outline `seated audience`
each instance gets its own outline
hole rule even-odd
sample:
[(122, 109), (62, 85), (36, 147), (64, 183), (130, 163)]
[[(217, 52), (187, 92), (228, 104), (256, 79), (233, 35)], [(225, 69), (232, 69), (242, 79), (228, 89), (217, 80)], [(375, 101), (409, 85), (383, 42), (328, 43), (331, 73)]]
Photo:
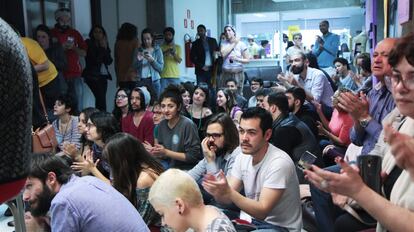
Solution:
[(255, 95), (258, 90), (263, 88), (263, 80), (260, 78), (254, 78), (251, 80), (250, 87), (251, 91), (253, 95), (253, 96), (250, 97), (248, 101), (248, 106), (246, 107), (256, 107), (257, 103), (257, 100)]
[(102, 152), (105, 145), (109, 138), (113, 135), (119, 132), (118, 124), (115, 118), (110, 113), (104, 112), (96, 112), (91, 115), (88, 121), (87, 126), (86, 138), (93, 143), (90, 150), (86, 152), (85, 157), (81, 156), (79, 158), (71, 167), (76, 171), (80, 171), (84, 175), (91, 174), (99, 178), (103, 179), (102, 176), (109, 179), (110, 173), (110, 167), (107, 160), (102, 156)]
[[(111, 184), (133, 204), (137, 209), (144, 221), (148, 225), (153, 225), (159, 222), (159, 216), (153, 209), (148, 200), (148, 194), (151, 187), (154, 182), (163, 171), (163, 168), (160, 163), (147, 152), (141, 142), (131, 135), (124, 133), (118, 133), (110, 138), (103, 151), (103, 156), (107, 159), (111, 169), (112, 179)], [(109, 181), (106, 178), (104, 181)]]
[(154, 183), (149, 193), (149, 200), (155, 209), (163, 218), (162, 225), (175, 231), (186, 231), (189, 229), (196, 231), (201, 231), (212, 232), (216, 231), (229, 232), (236, 232), (236, 231), (231, 221), (218, 209), (212, 206), (208, 206), (204, 205), (201, 193), (195, 181), (186, 173), (180, 170), (174, 169), (170, 169), (163, 173), (159, 177)]
[(154, 131), (153, 117), (153, 113), (147, 110), (148, 105), (150, 104), (151, 98), (150, 94), (146, 87), (135, 87), (131, 92), (130, 99), (131, 113), (122, 119), (121, 128), (122, 126), (122, 131), (131, 134), (143, 143), (146, 141), (152, 145), (154, 144), (153, 129)]
[(225, 84), (227, 89), (231, 90), (234, 94), (237, 105), (242, 109), (248, 108), (247, 107), (247, 101), (243, 96), (238, 93), (238, 87), (237, 82), (234, 78), (230, 78), (226, 80)]
[(359, 92), (361, 91), (368, 92), (371, 87), (372, 89), (372, 76), (371, 63), (370, 54), (366, 53), (362, 53), (357, 56), (356, 59), (357, 76), (358, 76), (357, 80), (358, 80), (360, 84), (360, 88), (356, 91)]
[(182, 87), (182, 94), (181, 94), (183, 101), (183, 113), (186, 113), (187, 111), (187, 110), (191, 104), (192, 98), (192, 96), (194, 92), (195, 88), (193, 83), (191, 82), (185, 82), (181, 84), (180, 87)]
[(344, 58), (338, 57), (340, 58), (336, 58), (333, 62), (334, 65), (336, 70), (336, 74), (332, 78), (338, 87), (339, 88), (346, 88), (352, 91), (356, 91), (359, 88), (360, 84), (358, 80), (357, 81), (357, 76), (351, 71), (350, 66), (347, 60)]
[[(231, 173), (226, 177), (223, 171), (216, 175), (207, 174), (203, 182), (203, 186), (206, 191), (213, 195), (216, 200), (222, 203), (233, 203), (242, 210), (241, 218), (250, 221), (259, 229), (274, 229), (270, 231), (300, 231), (302, 226), (302, 218), (299, 191), (299, 185), (295, 170), (295, 166), (289, 156), (281, 150), (268, 143), (272, 133), (272, 117), (267, 111), (261, 108), (256, 107), (247, 109), (241, 117), (239, 129), (239, 136), (242, 153), (236, 157)], [(244, 186), (245, 196), (238, 193)]]
[(113, 115), (120, 125), (123, 118), (127, 116), (131, 109), (129, 100), (130, 96), (130, 90), (127, 88), (118, 88), (115, 94), (114, 104), (114, 108), (112, 112)]
[(169, 85), (160, 96), (161, 108), (164, 114), (165, 119), (161, 121), (158, 127), (158, 144), (156, 144), (150, 149), (152, 154), (159, 158), (167, 158), (171, 159), (169, 167), (179, 168), (183, 170), (188, 170), (195, 166), (202, 157), (200, 146), (200, 142), (197, 131), (197, 127), (191, 120), (180, 114), (183, 106), (181, 93), (178, 87), (174, 85)]
[(317, 139), (319, 134), (316, 122), (319, 118), (318, 116), (311, 106), (307, 102), (305, 105), (306, 95), (306, 94), (303, 88), (297, 87), (292, 87), (288, 89), (287, 89), (285, 93), (286, 96), (288, 100), (289, 107), (289, 111), (291, 112), (298, 118), (307, 125), (314, 135)]
[(209, 101), (210, 103), (209, 96), (209, 92), (208, 85), (205, 83), (201, 83), (201, 84), (195, 87), (195, 90), (192, 96), (192, 103), (187, 109), (189, 115), (188, 116), (194, 123), (197, 127), (200, 140), (204, 139), (205, 135), (205, 127), (206, 123), (209, 119), (212, 114), (212, 112), (208, 105)]
[(74, 175), (72, 170), (66, 162), (60, 157), (47, 154), (33, 154), (28, 171), (28, 177), (26, 181), (25, 188), (23, 195), (23, 200), (28, 202), (31, 214), (36, 217), (50, 215), (51, 231), (83, 231), (87, 232), (100, 231), (127, 231), (134, 232), (139, 231), (146, 232), (150, 230), (147, 227), (138, 212), (128, 200), (120, 193), (97, 178), (89, 176), (81, 177)]
[(231, 90), (227, 89), (220, 89), (217, 93), (217, 97), (216, 101), (217, 105), (217, 112), (224, 112), (228, 114), (236, 124), (238, 124), (240, 120), (240, 116), (241, 116), (243, 112), (241, 108), (237, 106), (234, 94)]
[(72, 115), (73, 110), (75, 110), (71, 96), (67, 95), (61, 95), (55, 100), (54, 110), (54, 114), (57, 118), (52, 124), (54, 128), (56, 137), (58, 144), (58, 151), (63, 151), (64, 147), (66, 143), (74, 144), (78, 150), (80, 147), (80, 141), (81, 135), (78, 130), (78, 117)]

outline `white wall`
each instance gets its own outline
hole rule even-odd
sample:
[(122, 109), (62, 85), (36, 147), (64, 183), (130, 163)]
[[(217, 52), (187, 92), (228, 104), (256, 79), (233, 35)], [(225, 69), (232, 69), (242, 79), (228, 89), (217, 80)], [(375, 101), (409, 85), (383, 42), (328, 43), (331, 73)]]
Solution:
[[(106, 31), (108, 35), (108, 40), (111, 50), (112, 57), (114, 57), (114, 46), (118, 29), (123, 23), (128, 22), (133, 24), (138, 27), (138, 33), (140, 36), (140, 31), (146, 27), (146, 0), (101, 0), (101, 10), (102, 24)], [(116, 92), (116, 77), (113, 63), (109, 68), (113, 78), (113, 80), (108, 82), (107, 101), (107, 111), (111, 112), (113, 108), (115, 92)]]
[[(207, 1), (203, 0), (173, 0), (173, 25), (166, 25), (174, 27), (175, 31), (175, 43), (181, 46), (183, 53), (183, 60), (180, 65), (180, 70), (181, 76), (185, 79), (189, 79), (195, 81), (194, 68), (185, 68), (184, 45), (184, 36), (187, 32), (191, 36), (193, 42), (197, 32), (196, 28), (199, 24), (203, 24), (206, 26), (207, 30), (211, 29), (211, 37), (217, 38), (218, 30), (217, 0), (211, 0)], [(187, 10), (190, 10), (190, 19), (187, 19), (187, 28), (184, 28), (184, 21), (187, 17)], [(191, 20), (194, 20), (194, 29), (191, 29)], [(167, 23), (168, 22), (172, 21), (167, 19)]]

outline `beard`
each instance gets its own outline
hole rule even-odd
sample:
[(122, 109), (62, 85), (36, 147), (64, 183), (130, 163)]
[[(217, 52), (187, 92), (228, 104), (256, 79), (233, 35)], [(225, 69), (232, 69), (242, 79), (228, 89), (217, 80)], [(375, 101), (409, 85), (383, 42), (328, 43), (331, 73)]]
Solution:
[(36, 205), (34, 208), (31, 204), (30, 207), (30, 211), (33, 216), (37, 217), (41, 216), (45, 216), (49, 210), (51, 206), (51, 202), (56, 194), (52, 193), (48, 186), (44, 185), (43, 186), (43, 190), (39, 195), (38, 193)]
[(304, 64), (299, 65), (301, 66), (292, 66), (291, 71), (293, 74), (300, 74), (304, 69)]
[(166, 38), (164, 39), (167, 44), (170, 44), (173, 40), (173, 38), (169, 39), (168, 37), (168, 39)]
[(59, 30), (63, 32), (69, 29), (70, 27), (71, 26), (64, 24), (66, 25), (63, 25), (59, 23), (57, 23), (56, 26)]

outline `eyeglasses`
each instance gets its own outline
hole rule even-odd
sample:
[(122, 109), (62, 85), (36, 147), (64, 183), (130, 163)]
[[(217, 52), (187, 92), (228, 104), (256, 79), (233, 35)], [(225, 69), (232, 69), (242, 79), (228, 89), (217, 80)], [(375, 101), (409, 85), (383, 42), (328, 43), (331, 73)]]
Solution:
[(396, 87), (401, 81), (405, 88), (412, 90), (414, 90), (414, 78), (412, 77), (406, 78), (408, 79), (403, 79), (400, 74), (394, 75), (394, 74), (390, 77), (393, 87)]
[(116, 95), (116, 99), (122, 99), (127, 98), (127, 95)]
[(294, 40), (302, 40), (302, 38), (300, 37), (295, 37)]
[(223, 137), (223, 133), (213, 133), (209, 134), (211, 133), (206, 133), (206, 137), (208, 138), (212, 138), (211, 137), (214, 139), (217, 139), (221, 137), (222, 135)]

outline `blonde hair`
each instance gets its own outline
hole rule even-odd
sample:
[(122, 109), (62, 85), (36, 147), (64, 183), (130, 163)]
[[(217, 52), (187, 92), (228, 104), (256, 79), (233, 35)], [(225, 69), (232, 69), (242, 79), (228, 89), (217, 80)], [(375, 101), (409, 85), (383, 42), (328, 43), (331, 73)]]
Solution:
[(184, 201), (190, 206), (197, 206), (203, 204), (202, 196), (199, 188), (196, 182), (190, 175), (185, 172), (178, 169), (169, 169), (160, 175), (157, 179), (153, 184), (150, 190), (148, 199), (151, 204), (159, 204), (167, 207), (172, 206), (175, 202), (176, 198), (180, 198)]

